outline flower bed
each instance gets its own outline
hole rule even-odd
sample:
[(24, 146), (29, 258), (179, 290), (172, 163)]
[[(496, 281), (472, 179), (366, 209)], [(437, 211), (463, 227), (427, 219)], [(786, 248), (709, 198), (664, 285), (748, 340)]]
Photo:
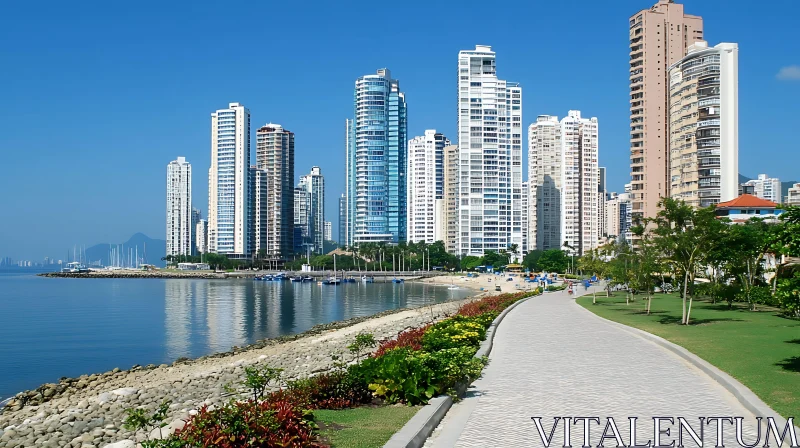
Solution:
[[(374, 354), (350, 366), (340, 365), (336, 371), (290, 382), (275, 392), (263, 393), (272, 382), (280, 382), (280, 370), (266, 367), (247, 369), (248, 378), (242, 384), (252, 391), (252, 397), (245, 401), (233, 401), (217, 409), (204, 408), (189, 420), (184, 428), (165, 440), (154, 440), (143, 443), (144, 448), (213, 447), (227, 448), (242, 447), (285, 447), (289, 448), (324, 447), (314, 434), (313, 409), (339, 409), (355, 407), (378, 400), (386, 403), (425, 404), (435, 395), (452, 394), (457, 383), (476, 379), (487, 362), (487, 358), (476, 358), (475, 354), (493, 320), (505, 309), (521, 299), (542, 293), (537, 289), (531, 292), (491, 296), (463, 305), (454, 316), (433, 324), (402, 332), (396, 339), (382, 342)], [(364, 348), (375, 343), (371, 335), (359, 335), (350, 349), (359, 359)]]

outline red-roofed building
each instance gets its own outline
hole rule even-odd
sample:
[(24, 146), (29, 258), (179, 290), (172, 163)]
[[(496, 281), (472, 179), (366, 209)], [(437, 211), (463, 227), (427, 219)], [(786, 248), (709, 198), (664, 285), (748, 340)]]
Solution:
[(778, 208), (778, 204), (749, 194), (743, 194), (733, 200), (717, 204), (716, 209), (716, 215), (720, 218), (728, 218), (734, 223), (741, 223), (757, 217), (767, 220), (775, 220), (783, 211)]

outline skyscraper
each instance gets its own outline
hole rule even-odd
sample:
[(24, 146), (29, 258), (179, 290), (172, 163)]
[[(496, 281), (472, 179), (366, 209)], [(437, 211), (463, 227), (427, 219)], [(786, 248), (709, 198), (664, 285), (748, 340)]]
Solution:
[(535, 122), (530, 125), (528, 135), (529, 139), (528, 168), (529, 183), (528, 218), (528, 247), (529, 251), (537, 250), (560, 249), (563, 242), (560, 223), (562, 214), (562, 138), (561, 127), (557, 116), (540, 115)]
[(184, 157), (180, 157), (169, 163), (167, 169), (167, 195), (166, 202), (167, 206), (166, 221), (166, 256), (193, 255), (193, 243), (192, 236), (194, 232), (192, 225), (193, 210), (191, 206), (192, 201), (191, 174), (191, 166)]
[(339, 210), (338, 233), (338, 241), (341, 246), (348, 246), (347, 240), (348, 242), (347, 231), (348, 227), (347, 220), (347, 198), (346, 194), (342, 194), (339, 199)]
[(265, 254), (269, 247), (268, 242), (269, 235), (268, 231), (269, 209), (269, 183), (267, 171), (251, 165), (250, 170), (251, 206), (251, 254), (259, 255)]
[(196, 238), (195, 244), (196, 252), (200, 254), (207, 253), (208, 241), (208, 232), (207, 234), (208, 224), (206, 219), (200, 219), (197, 224), (195, 232)]
[(426, 130), (424, 135), (408, 140), (408, 178), (407, 182), (408, 190), (407, 202), (408, 220), (408, 241), (413, 242), (424, 241), (428, 243), (434, 243), (439, 233), (436, 229), (436, 200), (443, 200), (444, 182), (444, 147), (450, 145), (450, 141), (442, 134), (432, 130)]
[(448, 253), (452, 254), (456, 254), (460, 253), (458, 249), (459, 233), (459, 183), (459, 153), (457, 145), (448, 145), (443, 150), (443, 168), (444, 174), (443, 189), (444, 199), (442, 205), (443, 227), (445, 247)]
[(290, 257), (294, 251), (294, 158), (295, 134), (277, 124), (268, 123), (257, 130), (257, 138), (256, 165), (258, 169), (266, 171), (268, 181), (267, 226), (267, 255), (274, 257)]
[(541, 116), (529, 127), (529, 230), (528, 234), (530, 250), (558, 249), (565, 246), (577, 255), (581, 255), (597, 247), (600, 233), (599, 205), (598, 123), (596, 118), (582, 118), (580, 111), (569, 111), (568, 115), (559, 122), (556, 116)]
[(490, 46), (477, 45), (474, 50), (461, 50), (458, 57), (458, 112), (459, 180), (460, 190), (458, 252), (462, 254), (480, 256), (487, 252), (505, 250), (512, 244), (521, 245), (522, 239), (521, 196), (522, 192), (521, 147), (521, 89), (518, 84), (498, 79), (496, 72), (496, 57)]
[(695, 42), (703, 40), (703, 21), (701, 17), (684, 14), (684, 6), (671, 0), (658, 0), (657, 4), (630, 17), (629, 25), (630, 43), (631, 161), (631, 190), (632, 212), (635, 218), (655, 216), (658, 210), (658, 203), (661, 198), (669, 195), (669, 134), (668, 67), (684, 57), (689, 46)]
[(310, 225), (310, 213), (311, 207), (310, 192), (304, 186), (300, 185), (294, 188), (294, 216), (293, 221), (294, 253), (306, 253), (313, 250), (313, 240), (309, 231)]
[(331, 241), (332, 239), (332, 222), (328, 221), (324, 221), (324, 229), (323, 236), (325, 241)]
[(406, 106), (404, 93), (400, 92), (399, 81), (392, 78), (388, 69), (379, 69), (375, 75), (366, 75), (357, 79), (355, 85), (355, 118), (353, 124), (347, 123), (347, 161), (348, 193), (352, 193), (353, 200), (349, 199), (353, 232), (352, 239), (354, 244), (366, 242), (385, 242), (396, 243), (406, 240), (406, 159), (407, 143)]
[(198, 224), (202, 217), (202, 214), (200, 210), (192, 207), (192, 211), (191, 222), (190, 227), (192, 235), (191, 236), (193, 244), (192, 245), (192, 255), (197, 255), (197, 243), (196, 245), (197, 238), (196, 229)]
[(211, 166), (209, 170), (209, 208), (208, 213), (209, 251), (240, 258), (247, 257), (250, 247), (249, 238), (250, 234), (249, 225), (250, 190), (248, 185), (250, 160), (250, 111), (238, 103), (230, 103), (228, 109), (221, 109), (211, 114)]
[(342, 239), (341, 244), (348, 246), (354, 245), (355, 222), (356, 198), (356, 170), (355, 132), (353, 119), (346, 119), (345, 128), (345, 159), (346, 174), (344, 200), (340, 199), (340, 226), (344, 223), (344, 228), (340, 227), (340, 233)]
[(522, 182), (522, 205), (521, 209), (522, 213), (522, 242), (521, 251), (524, 256), (529, 250), (529, 202), (530, 196), (529, 191), (529, 181)]
[[(696, 207), (706, 207), (735, 199), (738, 195), (738, 49), (736, 44), (724, 43), (710, 49), (706, 42), (697, 42), (689, 47), (688, 54), (670, 67), (669, 76), (670, 103), (669, 107), (670, 179), (670, 197), (684, 201)], [(780, 198), (780, 188), (776, 197)]]
[(597, 213), (598, 219), (598, 236), (602, 239), (606, 234), (606, 229), (607, 225), (606, 221), (605, 204), (607, 199), (606, 184), (606, 167), (599, 167), (598, 188), (598, 200), (597, 198), (598, 209)]
[(308, 214), (307, 233), (312, 249), (315, 253), (322, 253), (323, 249), (324, 235), (324, 201), (325, 187), (324, 178), (319, 167), (314, 165), (309, 174), (300, 177), (300, 187), (308, 191)]

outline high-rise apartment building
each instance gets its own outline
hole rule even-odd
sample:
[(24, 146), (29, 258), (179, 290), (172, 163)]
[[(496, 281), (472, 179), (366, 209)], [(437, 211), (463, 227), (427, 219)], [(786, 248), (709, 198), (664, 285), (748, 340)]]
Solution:
[(309, 231), (310, 227), (311, 201), (311, 194), (305, 186), (299, 184), (294, 190), (294, 217), (293, 221), (294, 253), (306, 253), (314, 250), (313, 239)]
[(198, 224), (202, 217), (202, 214), (200, 210), (192, 207), (192, 212), (190, 228), (192, 234), (191, 238), (193, 243), (192, 246), (192, 255), (197, 255), (197, 243), (196, 245), (197, 238), (196, 229)]
[(379, 69), (376, 74), (363, 76), (357, 79), (355, 85), (355, 122), (347, 122), (347, 191), (352, 199), (348, 198), (348, 221), (352, 221), (352, 244), (368, 242), (382, 242), (397, 243), (406, 240), (407, 223), (406, 180), (407, 127), (405, 95), (400, 90), (399, 81), (392, 78), (389, 69)]
[(580, 111), (569, 111), (568, 116), (559, 121), (555, 116), (541, 116), (530, 126), (529, 131), (529, 249), (536, 250), (556, 249), (566, 247), (577, 255), (581, 255), (597, 247), (600, 235), (599, 196), (598, 190), (600, 186), (598, 160), (598, 120), (582, 118)]
[(601, 240), (606, 236), (606, 230), (607, 224), (606, 220), (605, 205), (607, 199), (606, 182), (606, 167), (599, 167), (598, 200), (597, 199), (598, 209), (597, 213), (598, 219), (598, 235)]
[(782, 189), (780, 178), (772, 178), (765, 174), (759, 174), (757, 178), (746, 182), (742, 185), (753, 187), (753, 194), (758, 197), (775, 203), (781, 203)]
[(450, 145), (450, 141), (442, 134), (432, 130), (426, 130), (424, 135), (408, 140), (407, 197), (407, 237), (409, 242), (415, 242), (424, 241), (428, 243), (434, 243), (438, 234), (436, 227), (441, 220), (437, 221), (436, 200), (443, 200), (444, 192), (444, 147)]
[(167, 192), (166, 203), (167, 207), (166, 220), (166, 256), (193, 255), (193, 244), (192, 235), (194, 231), (192, 227), (192, 179), (191, 166), (184, 157), (179, 157), (175, 160), (170, 162), (167, 167)]
[(522, 242), (521, 196), (522, 192), (522, 154), (521, 147), (522, 91), (518, 84), (498, 79), (496, 71), (496, 56), (489, 46), (477, 45), (474, 50), (462, 50), (458, 56), (458, 87), (459, 209), (458, 254), (481, 256), (487, 251), (499, 252), (516, 243), (518, 252)]
[(249, 196), (250, 136), (250, 111), (238, 103), (230, 103), (228, 108), (219, 110), (211, 114), (211, 166), (209, 170), (209, 198), (208, 221), (209, 244), (208, 251), (223, 254), (237, 258), (249, 257), (250, 242), (249, 215), (250, 200)]
[(269, 248), (268, 241), (269, 235), (268, 231), (269, 205), (270, 198), (269, 193), (269, 183), (268, 172), (255, 166), (250, 166), (251, 212), (251, 217), (250, 221), (251, 233), (250, 239), (251, 245), (251, 254), (261, 255), (265, 255)]
[(603, 232), (606, 237), (613, 238), (619, 237), (621, 233), (621, 224), (620, 195), (615, 192), (609, 193), (609, 196), (604, 207), (605, 217), (604, 219), (605, 225)]
[(201, 254), (207, 253), (208, 249), (208, 222), (204, 219), (200, 219), (197, 224), (195, 229), (195, 233), (196, 237), (195, 243), (196, 253)]
[(706, 207), (735, 199), (738, 195), (738, 50), (737, 44), (724, 43), (710, 49), (705, 42), (697, 42), (689, 47), (688, 54), (669, 68), (669, 131), (670, 153), (669, 166), (670, 180), (669, 195), (673, 198), (682, 200), (695, 207)]
[[(345, 192), (340, 200), (340, 239), (340, 243), (346, 246), (354, 246), (356, 198), (356, 158), (354, 121), (350, 119), (346, 119), (345, 134)], [(341, 227), (343, 222), (345, 227)]]
[(328, 221), (324, 221), (324, 230), (323, 234), (325, 242), (326, 241), (331, 241), (332, 239), (332, 222)]
[(442, 217), (442, 223), (440, 227), (447, 252), (453, 254), (458, 254), (459, 224), (459, 155), (458, 145), (448, 145), (443, 150), (443, 170), (444, 174), (443, 185), (443, 201), (439, 204), (444, 209), (439, 213)]
[(522, 190), (523, 192), (521, 200), (522, 222), (522, 241), (521, 252), (524, 256), (529, 250), (529, 202), (530, 196), (529, 181), (522, 182)]
[(339, 210), (338, 233), (338, 242), (340, 246), (348, 246), (347, 240), (348, 242), (347, 205), (347, 198), (346, 194), (342, 194), (339, 199)]
[(308, 175), (301, 176), (299, 187), (305, 189), (308, 193), (308, 212), (307, 235), (312, 246), (312, 251), (316, 253), (322, 253), (323, 249), (324, 235), (324, 197), (325, 187), (324, 178), (319, 167), (314, 165)]
[(800, 183), (796, 183), (788, 189), (787, 194), (784, 200), (785, 204), (796, 206), (800, 206)]
[(659, 0), (653, 7), (641, 11), (630, 17), (629, 25), (630, 41), (630, 60), (631, 162), (632, 212), (636, 218), (653, 217), (657, 214), (660, 199), (669, 195), (670, 182), (669, 171), (669, 124), (668, 67), (684, 57), (689, 46), (703, 39), (703, 21), (701, 17), (684, 14), (684, 6), (671, 0)]
[(562, 135), (560, 123), (557, 116), (541, 115), (529, 127), (528, 180), (528, 247), (529, 251), (537, 250), (560, 249), (563, 243), (561, 226), (563, 181), (562, 168)]
[(267, 246), (266, 251), (268, 256), (286, 258), (292, 255), (294, 251), (294, 165), (295, 134), (277, 124), (268, 123), (257, 130), (256, 166), (260, 170), (266, 171), (268, 183), (267, 188), (268, 199), (267, 206)]

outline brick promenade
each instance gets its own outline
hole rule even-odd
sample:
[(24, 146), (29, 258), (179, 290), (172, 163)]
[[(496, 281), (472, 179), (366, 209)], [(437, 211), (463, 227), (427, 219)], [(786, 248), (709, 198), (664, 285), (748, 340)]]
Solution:
[[(727, 391), (705, 374), (673, 353), (603, 320), (582, 309), (563, 291), (534, 298), (520, 305), (508, 314), (498, 329), (488, 365), (482, 377), (474, 383), (465, 399), (455, 404), (427, 442), (425, 447), (541, 447), (542, 443), (531, 417), (540, 416), (548, 434), (555, 416), (599, 417), (604, 427), (607, 417), (614, 417), (624, 441), (628, 445), (628, 417), (639, 417), (637, 444), (643, 444), (653, 437), (653, 416), (685, 417), (696, 428), (699, 416), (740, 416), (745, 418), (745, 435), (754, 435), (754, 417)], [(572, 425), (572, 446), (582, 446), (583, 425)], [(705, 446), (714, 446), (716, 423), (706, 427)], [(559, 423), (551, 448), (563, 446), (563, 424)], [(591, 444), (596, 447), (603, 429), (593, 427)], [(733, 430), (726, 429), (726, 445), (737, 446)], [(683, 443), (688, 447), (697, 446), (686, 435)], [(605, 440), (605, 447), (616, 447), (614, 440)], [(666, 437), (661, 444), (669, 444), (676, 437)], [(672, 436), (678, 432), (676, 425), (672, 427)], [(746, 437), (745, 442), (752, 443), (755, 439)]]

